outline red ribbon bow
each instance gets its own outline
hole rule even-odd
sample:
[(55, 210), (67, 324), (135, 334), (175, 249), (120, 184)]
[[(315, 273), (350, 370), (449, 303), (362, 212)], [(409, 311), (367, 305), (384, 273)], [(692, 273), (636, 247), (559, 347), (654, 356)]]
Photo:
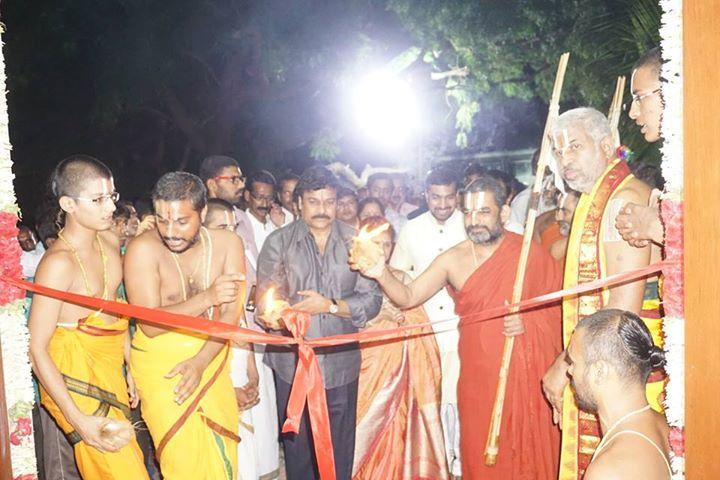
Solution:
[(315, 352), (312, 346), (306, 343), (304, 338), (310, 325), (311, 317), (307, 312), (288, 310), (283, 311), (282, 317), (286, 325), (296, 341), (298, 346), (298, 361), (286, 411), (286, 420), (282, 429), (283, 433), (292, 432), (298, 434), (304, 407), (307, 402), (313, 440), (320, 478), (326, 480), (334, 480), (336, 476), (335, 471), (334, 458), (326, 396), (322, 374)]

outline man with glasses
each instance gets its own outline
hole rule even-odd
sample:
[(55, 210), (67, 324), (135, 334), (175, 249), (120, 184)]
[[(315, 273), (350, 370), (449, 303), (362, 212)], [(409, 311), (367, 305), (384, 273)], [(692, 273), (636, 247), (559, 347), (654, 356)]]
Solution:
[(207, 188), (208, 198), (219, 198), (228, 202), (237, 207), (242, 200), (244, 189), (245, 191), (245, 177), (236, 160), (228, 156), (214, 155), (205, 158), (202, 162), (199, 171), (199, 176)]
[[(253, 436), (256, 447), (255, 470), (261, 478), (277, 478), (279, 471), (279, 446), (277, 438), (278, 429), (273, 370), (263, 362), (265, 349), (263, 345), (251, 345), (254, 352), (255, 377), (246, 383), (245, 379), (250, 377), (240, 372), (247, 372), (253, 366), (249, 358), (242, 358), (237, 349), (232, 371), (236, 389), (243, 388), (250, 390), (255, 387), (259, 394), (259, 403), (251, 407), (249, 411), (254, 431)], [(271, 218), (271, 210), (280, 208), (274, 205), (276, 184), (274, 176), (264, 169), (251, 174), (248, 178), (244, 195), (248, 211), (236, 211), (237, 224), (236, 231), (241, 237), (245, 245), (246, 270), (249, 293), (255, 290), (258, 255), (268, 236), (278, 228)], [(254, 328), (254, 311), (247, 310), (246, 314), (249, 327)], [(243, 456), (243, 444), (239, 454)]]
[[(631, 81), (632, 101), (628, 114), (640, 128), (645, 140), (651, 144), (661, 139), (661, 119), (664, 109), (664, 105), (661, 93), (661, 73), (662, 59), (660, 49), (656, 47), (645, 53), (636, 63), (633, 69)], [(628, 203), (622, 210), (616, 220), (616, 225), (622, 237), (632, 245), (638, 247), (643, 247), (651, 243), (662, 245), (664, 241), (664, 230), (659, 213), (659, 193), (652, 195), (649, 204), (645, 205), (633, 203)]]
[[(128, 442), (116, 442), (117, 438), (108, 438), (106, 428), (124, 423), (129, 427), (130, 409), (138, 405), (135, 389), (128, 372), (128, 383), (123, 376), (123, 361), (128, 362), (129, 342), (128, 319), (36, 294), (30, 312), (30, 356), (34, 371), (41, 385), (41, 403), (74, 446), (75, 458), (80, 475), (86, 479), (104, 478), (109, 479), (148, 478), (141, 451), (135, 438)], [(119, 199), (110, 170), (97, 159), (84, 155), (74, 155), (59, 163), (52, 176), (52, 189), (64, 217), (64, 227), (58, 234), (59, 240), (50, 247), (38, 266), (35, 278), (36, 283), (62, 291), (114, 301), (123, 276), (119, 239), (111, 232), (115, 203)], [(45, 452), (45, 468), (48, 476), (66, 473), (62, 449), (58, 443), (59, 451)]]

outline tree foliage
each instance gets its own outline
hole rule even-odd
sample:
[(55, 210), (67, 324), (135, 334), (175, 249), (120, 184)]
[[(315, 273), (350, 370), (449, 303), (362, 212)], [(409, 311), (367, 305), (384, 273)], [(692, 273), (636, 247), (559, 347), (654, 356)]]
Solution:
[(559, 57), (565, 51), (572, 52), (561, 103), (563, 109), (581, 105), (589, 105), (606, 112), (610, 102), (617, 75), (629, 76), (631, 64), (648, 48), (658, 43), (659, 9), (657, 2), (650, 0), (542, 0), (516, 1), (492, 0), (388, 0), (388, 7), (394, 11), (425, 51), (424, 59), (438, 72), (466, 68), (468, 76), (451, 76), (446, 81), (447, 95), (455, 112), (458, 147), (468, 147), (468, 134), (479, 125), (473, 121), (485, 108), (494, 108), (502, 99), (539, 100), (546, 103), (551, 93)]

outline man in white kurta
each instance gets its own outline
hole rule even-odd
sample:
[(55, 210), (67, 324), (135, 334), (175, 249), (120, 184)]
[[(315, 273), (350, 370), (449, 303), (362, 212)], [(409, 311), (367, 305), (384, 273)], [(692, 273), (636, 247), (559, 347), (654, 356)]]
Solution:
[[(243, 389), (249, 384), (248, 365), (250, 358), (254, 357), (258, 378), (258, 404), (240, 413), (238, 436), (242, 439), (238, 446), (238, 480), (271, 480), (279, 477), (279, 434), (273, 373), (263, 362), (263, 345), (254, 345), (254, 353), (246, 348), (233, 347), (231, 365), (231, 377), (234, 389)], [(246, 278), (249, 295), (256, 280), (255, 270), (259, 250), (268, 234), (276, 228), (270, 220), (268, 215), (274, 188), (274, 180), (271, 176), (258, 179), (256, 174), (250, 177), (247, 186), (249, 191), (238, 189), (234, 192), (236, 196), (221, 195), (211, 182), (213, 178), (225, 179), (219, 173), (209, 170), (206, 183), (210, 197), (237, 203), (240, 195), (244, 195), (252, 208), (247, 212), (231, 206), (236, 222), (235, 231), (243, 239), (246, 263)], [(245, 326), (261, 330), (260, 326), (255, 326), (253, 312), (245, 309)], [(239, 172), (237, 164), (221, 166), (232, 171)], [(231, 225), (230, 221), (225, 219), (224, 224)], [(258, 218), (264, 217), (266, 222), (261, 222)]]
[[(394, 268), (407, 272), (413, 278), (419, 276), (432, 262), (437, 256), (466, 239), (463, 215), (457, 209), (457, 180), (455, 172), (445, 167), (437, 167), (428, 173), (425, 183), (425, 194), (429, 210), (408, 222), (399, 234), (398, 239), (390, 264)], [(454, 312), (454, 303), (447, 291), (443, 289), (427, 301), (423, 306), (431, 322), (437, 322), (436, 339), (441, 355), (442, 379), (442, 404), (441, 408), (447, 460), (451, 474), (459, 476), (461, 472), (459, 440), (459, 423), (457, 413), (457, 397), (456, 392), (459, 373), (458, 341), (459, 335), (457, 330), (458, 318)]]

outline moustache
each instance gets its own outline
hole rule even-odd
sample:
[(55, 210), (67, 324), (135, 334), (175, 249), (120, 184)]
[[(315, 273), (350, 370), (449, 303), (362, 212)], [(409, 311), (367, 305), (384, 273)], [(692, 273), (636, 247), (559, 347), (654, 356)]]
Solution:
[(316, 215), (311, 218), (314, 219), (319, 219), (330, 220), (332, 219), (328, 216), (323, 214), (319, 214), (321, 215)]
[(165, 242), (184, 241), (186, 240), (184, 238), (174, 237), (162, 237)]

